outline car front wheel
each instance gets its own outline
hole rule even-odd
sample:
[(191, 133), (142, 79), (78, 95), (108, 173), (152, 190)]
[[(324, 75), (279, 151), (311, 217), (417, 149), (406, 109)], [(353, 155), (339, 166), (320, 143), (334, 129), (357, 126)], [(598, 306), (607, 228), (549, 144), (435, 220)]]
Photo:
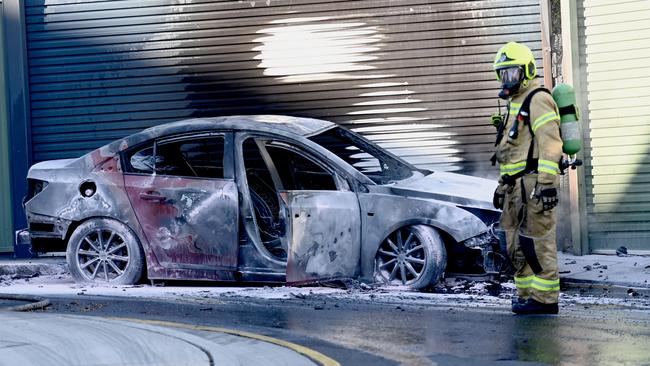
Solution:
[(73, 233), (69, 241), (66, 256), (67, 261), (72, 277), (76, 282), (89, 283), (134, 284), (138, 282), (142, 276), (144, 268), (144, 256), (139, 241), (133, 232), (125, 225), (115, 220), (103, 218), (95, 218), (82, 223)]
[(446, 252), (444, 244), (438, 232), (434, 228), (424, 225), (410, 225), (399, 229), (392, 233), (381, 243), (375, 259), (375, 281), (391, 285), (405, 286), (415, 289), (420, 289), (436, 283), (440, 280), (446, 265)]

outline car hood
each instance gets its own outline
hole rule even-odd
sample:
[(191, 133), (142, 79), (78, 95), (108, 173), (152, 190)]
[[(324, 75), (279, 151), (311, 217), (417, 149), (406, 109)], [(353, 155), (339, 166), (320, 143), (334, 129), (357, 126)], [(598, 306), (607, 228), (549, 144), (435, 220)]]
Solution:
[(425, 198), (431, 198), (443, 201), (448, 201), (463, 206), (476, 207), (491, 210), (495, 210), (492, 204), (493, 193), (498, 184), (497, 181), (488, 179), (453, 173), (443, 172), (435, 172), (426, 176), (397, 183), (391, 186), (393, 193), (406, 196), (415, 196)]

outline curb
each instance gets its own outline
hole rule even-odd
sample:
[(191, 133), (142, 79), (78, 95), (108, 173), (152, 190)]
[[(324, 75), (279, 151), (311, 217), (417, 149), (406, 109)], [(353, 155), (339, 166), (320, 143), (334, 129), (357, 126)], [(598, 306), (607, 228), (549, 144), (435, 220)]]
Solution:
[(50, 305), (50, 300), (42, 297), (37, 296), (14, 294), (0, 294), (0, 299), (4, 300), (8, 300), (29, 301), (30, 303), (22, 305), (15, 306), (3, 308), (0, 308), (0, 310), (11, 311), (30, 311), (42, 309)]
[(608, 291), (611, 295), (619, 297), (635, 297), (639, 296), (650, 297), (650, 287), (639, 286), (639, 284), (629, 283), (613, 283), (597, 282), (586, 280), (570, 279), (561, 279), (561, 286), (565, 289), (576, 289), (583, 290), (587, 293), (592, 293), (601, 294)]
[(56, 264), (54, 263), (14, 263), (10, 261), (0, 261), (0, 275), (19, 276), (24, 278), (28, 278), (43, 275), (58, 275), (67, 272), (67, 267), (65, 263)]

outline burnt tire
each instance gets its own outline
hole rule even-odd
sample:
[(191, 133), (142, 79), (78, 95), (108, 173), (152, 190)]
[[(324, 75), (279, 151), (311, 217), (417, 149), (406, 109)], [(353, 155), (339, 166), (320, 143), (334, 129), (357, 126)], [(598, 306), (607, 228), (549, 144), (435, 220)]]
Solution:
[(415, 289), (421, 289), (438, 282), (442, 276), (447, 262), (444, 242), (435, 228), (425, 225), (410, 225), (399, 229), (392, 233), (381, 243), (375, 258), (375, 281), (389, 285), (406, 286)]
[(137, 236), (124, 224), (108, 218), (95, 218), (85, 222), (75, 229), (69, 240), (66, 255), (66, 259), (71, 274), (75, 282), (86, 283), (106, 283), (122, 285), (136, 284), (143, 276), (145, 263), (143, 251)]

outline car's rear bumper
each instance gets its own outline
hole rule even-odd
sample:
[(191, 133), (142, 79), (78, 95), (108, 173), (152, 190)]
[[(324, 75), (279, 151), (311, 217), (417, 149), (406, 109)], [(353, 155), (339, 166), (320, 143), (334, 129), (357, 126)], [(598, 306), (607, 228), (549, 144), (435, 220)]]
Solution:
[(28, 209), (26, 209), (26, 215), (28, 228), (16, 232), (14, 247), (15, 255), (23, 258), (36, 256), (36, 253), (55, 252), (65, 251), (68, 234), (72, 221), (55, 217), (33, 213)]
[(27, 218), (29, 235), (31, 239), (43, 238), (52, 239), (64, 239), (66, 238), (71, 221), (55, 217), (31, 213), (27, 210)]

